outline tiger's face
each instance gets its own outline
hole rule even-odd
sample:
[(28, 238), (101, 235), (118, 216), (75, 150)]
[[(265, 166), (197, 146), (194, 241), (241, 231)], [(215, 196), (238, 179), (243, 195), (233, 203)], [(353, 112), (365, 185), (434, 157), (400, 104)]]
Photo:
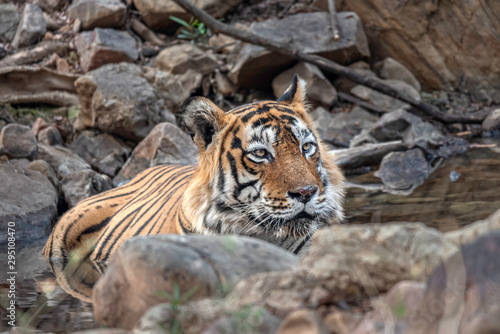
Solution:
[[(266, 234), (278, 238), (290, 237), (295, 240), (310, 234), (322, 226), (340, 222), (343, 218), (342, 204), (344, 179), (339, 169), (332, 161), (323, 147), (308, 115), (304, 101), (305, 83), (296, 76), (292, 84), (278, 101), (264, 101), (242, 106), (225, 113), (207, 99), (197, 98), (186, 103), (185, 123), (194, 135), (194, 140), (200, 149), (199, 173), (195, 173), (195, 179), (187, 193), (196, 194), (192, 204), (196, 205), (204, 219), (194, 223), (199, 231), (253, 235)], [(203, 181), (208, 185), (202, 190)]]

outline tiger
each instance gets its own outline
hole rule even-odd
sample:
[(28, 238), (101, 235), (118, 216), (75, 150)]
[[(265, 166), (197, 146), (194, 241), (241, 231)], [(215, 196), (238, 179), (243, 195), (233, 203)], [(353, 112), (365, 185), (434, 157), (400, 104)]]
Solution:
[(84, 301), (91, 302), (93, 285), (102, 275), (113, 254), (125, 240), (137, 235), (170, 234), (235, 234), (255, 237), (266, 240), (300, 256), (308, 250), (311, 237), (316, 230), (328, 225), (341, 223), (343, 219), (344, 175), (322, 143), (308, 113), (309, 105), (306, 99), (306, 82), (295, 74), (291, 84), (279, 99), (246, 104), (226, 112), (205, 97), (191, 97), (183, 105), (183, 121), (199, 151), (197, 165), (162, 165), (147, 169), (125, 184), (82, 201), (67, 212), (54, 227), (44, 248), (43, 253), (60, 286), (71, 295)]

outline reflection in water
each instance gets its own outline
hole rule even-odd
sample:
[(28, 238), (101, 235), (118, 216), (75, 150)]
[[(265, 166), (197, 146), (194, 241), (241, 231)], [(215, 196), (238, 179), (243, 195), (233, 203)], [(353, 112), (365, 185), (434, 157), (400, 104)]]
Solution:
[[(497, 148), (474, 148), (463, 154), (449, 158), (420, 186), (409, 196), (386, 194), (369, 194), (359, 189), (350, 189), (348, 193), (345, 207), (348, 221), (353, 224), (399, 222), (421, 222), (443, 231), (450, 231), (486, 217), (500, 207), (500, 153), (498, 149), (500, 141), (496, 140)], [(360, 184), (375, 183), (380, 183), (380, 180), (371, 174), (350, 178), (351, 182)]]

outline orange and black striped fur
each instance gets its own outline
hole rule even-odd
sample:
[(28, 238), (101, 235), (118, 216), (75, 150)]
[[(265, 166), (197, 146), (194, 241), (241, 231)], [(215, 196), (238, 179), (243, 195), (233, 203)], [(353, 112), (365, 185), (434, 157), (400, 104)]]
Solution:
[(44, 254), (63, 289), (82, 300), (90, 301), (92, 286), (101, 275), (113, 254), (124, 241), (137, 235), (172, 233), (177, 234), (195, 233), (202, 234), (240, 234), (262, 238), (300, 255), (307, 249), (311, 235), (322, 226), (338, 223), (343, 219), (342, 205), (344, 177), (322, 145), (307, 113), (305, 101), (305, 83), (295, 75), (292, 84), (279, 100), (248, 104), (225, 113), (206, 98), (192, 98), (185, 103), (185, 122), (199, 150), (199, 165), (165, 165), (148, 169), (123, 186), (84, 200), (64, 215), (55, 227), (44, 249)]

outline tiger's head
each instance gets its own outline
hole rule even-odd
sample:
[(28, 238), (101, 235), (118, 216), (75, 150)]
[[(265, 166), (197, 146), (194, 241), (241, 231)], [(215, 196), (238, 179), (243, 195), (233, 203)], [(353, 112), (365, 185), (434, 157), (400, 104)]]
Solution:
[(305, 99), (306, 82), (295, 75), (292, 84), (277, 101), (264, 101), (249, 104), (224, 112), (208, 99), (200, 97), (189, 99), (184, 106), (184, 120), (199, 150), (199, 165), (184, 196), (186, 215), (197, 233), (231, 233), (257, 236), (262, 234), (279, 239), (290, 238), (294, 240), (311, 235), (318, 227), (341, 222), (343, 218), (342, 204), (344, 181), (343, 175), (323, 146), (308, 114)]

